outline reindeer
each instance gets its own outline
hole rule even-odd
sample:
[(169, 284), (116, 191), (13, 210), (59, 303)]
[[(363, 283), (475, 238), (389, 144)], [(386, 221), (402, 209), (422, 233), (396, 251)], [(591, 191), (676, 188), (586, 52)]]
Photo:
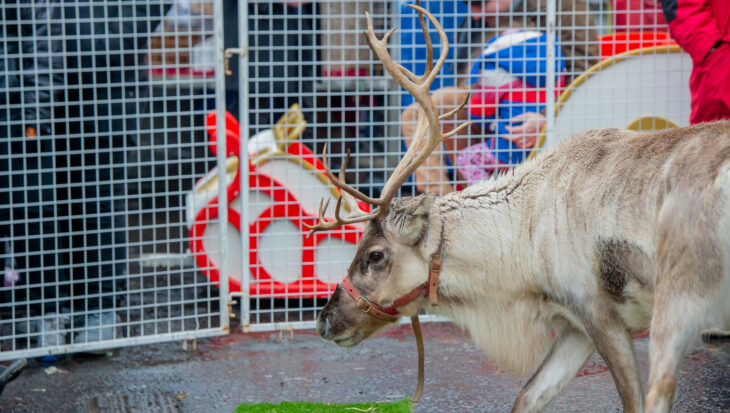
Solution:
[[(320, 221), (311, 227), (311, 232), (331, 229), (344, 224), (368, 221), (348, 274), (319, 315), (316, 328), (321, 336), (342, 346), (354, 346), (379, 329), (398, 320), (400, 316), (415, 316), (421, 311), (446, 316), (470, 332), (475, 342), (505, 370), (520, 374), (533, 373), (514, 403), (513, 412), (542, 411), (567, 385), (595, 350), (600, 354), (611, 371), (625, 412), (669, 412), (676, 391), (679, 362), (692, 340), (705, 328), (730, 325), (730, 122), (721, 122), (648, 133), (614, 129), (592, 130), (580, 133), (502, 176), (444, 196), (425, 195), (395, 199), (399, 187), (442, 141), (457, 132), (442, 134), (439, 122), (456, 111), (440, 116), (427, 93), (449, 50), (445, 33), (433, 16), (419, 6), (409, 5), (419, 12), (420, 23), (428, 39), (423, 14), (435, 25), (445, 48), (434, 66), (429, 52), (427, 73), (418, 77), (391, 59), (385, 45), (393, 30), (378, 40), (368, 14), (368, 44), (395, 80), (418, 100), (420, 113), (415, 140), (385, 185), (380, 198), (375, 199), (358, 192), (344, 181), (344, 164), (339, 179), (327, 168), (328, 179), (341, 190), (333, 222), (324, 219), (325, 206), (320, 208)], [(630, 336), (650, 328), (650, 372), (646, 397)], [(343, 199), (352, 211), (358, 211), (356, 198), (376, 207), (370, 213), (360, 212), (343, 218), (339, 212)]]

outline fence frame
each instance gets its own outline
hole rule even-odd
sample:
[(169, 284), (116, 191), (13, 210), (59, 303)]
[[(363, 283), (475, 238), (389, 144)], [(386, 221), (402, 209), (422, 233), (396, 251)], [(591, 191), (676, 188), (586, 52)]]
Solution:
[[(219, 303), (218, 326), (165, 333), (143, 334), (139, 336), (115, 337), (114, 339), (22, 349), (12, 349), (8, 351), (0, 351), (0, 361), (57, 355), (79, 352), (90, 352), (122, 347), (219, 336), (230, 334), (230, 297), (228, 293), (228, 277), (222, 277), (219, 292), (215, 298), (211, 292), (208, 303), (214, 300)], [(222, 0), (213, 0), (213, 19), (214, 29), (211, 35), (214, 39), (216, 52), (215, 74), (216, 101), (220, 114), (224, 113), (225, 103), (223, 68), (223, 11)], [(170, 254), (148, 254), (147, 258), (141, 255), (137, 260), (140, 266), (166, 266), (169, 274), (175, 274), (180, 270), (170, 263), (175, 262), (183, 266), (190, 261), (188, 255)], [(167, 88), (173, 87), (178, 90), (187, 88), (200, 87), (185, 83), (187, 79), (164, 76), (160, 79), (150, 80), (150, 88), (159, 87), (164, 89), (163, 96), (167, 97)], [(219, 139), (217, 163), (220, 182), (225, 182), (225, 167), (226, 139)], [(223, 184), (219, 196), (224, 202), (218, 204), (218, 212), (220, 217), (227, 220), (227, 195)], [(168, 315), (167, 318), (144, 319), (139, 323), (181, 321), (185, 319), (185, 315), (175, 316)], [(228, 243), (224, 226), (219, 225), (220, 249), (225, 254)], [(33, 337), (31, 333), (17, 335), (14, 327), (11, 336), (2, 336), (6, 340), (15, 340), (19, 337)], [(151, 1), (138, 0), (135, 6), (144, 4), (152, 7)], [(129, 328), (132, 322), (119, 324), (115, 323), (114, 328), (125, 326)], [(115, 307), (113, 311), (122, 311), (131, 307)], [(192, 98), (205, 98), (205, 95), (192, 94)], [(218, 128), (225, 128), (219, 115)], [(216, 314), (212, 311), (206, 314), (211, 320)], [(84, 3), (64, 4), (64, 6), (73, 7)], [(176, 47), (169, 52), (176, 53), (183, 49)], [(205, 81), (202, 86), (204, 91), (209, 83)], [(147, 63), (140, 63), (139, 66), (151, 67)], [(66, 333), (74, 333), (79, 331), (68, 329)], [(139, 308), (143, 309), (147, 306), (143, 304)], [(8, 320), (14, 324), (16, 319)], [(132, 258), (127, 258), (127, 262), (131, 262)], [(150, 51), (148, 43), (146, 51)], [(155, 301), (154, 305), (161, 305)], [(202, 286), (196, 283), (196, 287)], [(210, 288), (212, 292), (217, 290)]]

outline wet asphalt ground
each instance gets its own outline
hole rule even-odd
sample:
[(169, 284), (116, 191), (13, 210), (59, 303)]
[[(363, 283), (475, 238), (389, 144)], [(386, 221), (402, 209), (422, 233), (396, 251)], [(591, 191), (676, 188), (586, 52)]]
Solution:
[[(34, 360), (16, 381), (8, 384), (0, 399), (0, 412), (230, 412), (241, 403), (298, 400), (337, 402), (391, 401), (409, 397), (416, 386), (416, 346), (410, 325), (402, 325), (382, 333), (349, 350), (320, 339), (312, 330), (277, 333), (234, 333), (223, 337), (198, 340), (195, 350), (190, 342), (185, 351), (181, 342), (116, 349), (108, 356), (65, 356), (50, 369)], [(449, 323), (427, 323), (423, 325), (426, 353), (426, 378), (424, 395), (415, 408), (415, 412), (507, 412), (526, 379), (513, 377), (501, 371), (481, 354), (466, 333)], [(730, 412), (730, 342), (703, 343), (699, 340), (685, 357), (679, 379), (679, 394), (673, 412)], [(601, 359), (595, 354), (567, 389), (547, 408), (548, 412), (620, 412), (620, 402), (609, 372)], [(643, 376), (647, 377), (648, 338), (637, 338), (635, 345)]]

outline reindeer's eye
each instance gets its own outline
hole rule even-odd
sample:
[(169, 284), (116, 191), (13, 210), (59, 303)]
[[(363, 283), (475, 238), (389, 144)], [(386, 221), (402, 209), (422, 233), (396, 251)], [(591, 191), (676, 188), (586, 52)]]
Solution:
[(369, 255), (368, 263), (376, 263), (382, 260), (385, 254), (381, 251), (371, 251)]

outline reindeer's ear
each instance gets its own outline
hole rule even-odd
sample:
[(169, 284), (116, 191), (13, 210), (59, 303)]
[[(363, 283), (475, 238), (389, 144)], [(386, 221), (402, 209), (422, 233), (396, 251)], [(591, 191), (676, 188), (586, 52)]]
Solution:
[(384, 223), (385, 228), (394, 235), (401, 239), (404, 243), (413, 245), (419, 242), (423, 237), (428, 227), (429, 221), (429, 214), (436, 198), (433, 194), (419, 196), (414, 198), (401, 198), (393, 201)]

